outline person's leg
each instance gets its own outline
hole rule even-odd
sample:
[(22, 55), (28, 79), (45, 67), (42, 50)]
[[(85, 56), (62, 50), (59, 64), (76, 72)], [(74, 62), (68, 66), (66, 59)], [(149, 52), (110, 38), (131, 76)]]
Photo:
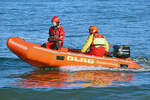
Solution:
[(54, 47), (54, 42), (46, 42), (48, 43), (44, 43), (44, 44), (40, 46), (43, 47), (51, 49)]
[(60, 50), (63, 44), (62, 42), (58, 41), (56, 42), (55, 43), (53, 49), (58, 50)]
[(57, 50), (59, 50), (60, 46), (59, 47), (59, 43), (60, 42), (56, 41), (53, 47), (52, 48), (52, 49)]
[(46, 48), (47, 48), (47, 47), (46, 43), (45, 43), (40, 46)]

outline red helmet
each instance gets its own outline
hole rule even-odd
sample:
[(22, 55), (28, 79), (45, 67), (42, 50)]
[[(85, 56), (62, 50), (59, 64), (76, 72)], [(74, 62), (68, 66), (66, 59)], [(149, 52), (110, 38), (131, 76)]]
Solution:
[(60, 22), (60, 19), (56, 16), (54, 16), (51, 21), (54, 22)]
[(93, 25), (94, 26), (90, 26), (89, 31), (90, 33), (94, 33), (98, 32), (98, 27)]

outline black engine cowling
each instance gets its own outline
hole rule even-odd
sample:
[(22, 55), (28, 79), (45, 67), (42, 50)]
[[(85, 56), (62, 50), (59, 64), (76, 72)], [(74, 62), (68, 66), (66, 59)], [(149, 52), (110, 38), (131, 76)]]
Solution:
[(113, 48), (114, 48), (113, 55), (114, 57), (121, 58), (129, 58), (130, 56), (130, 47), (127, 45), (114, 45)]

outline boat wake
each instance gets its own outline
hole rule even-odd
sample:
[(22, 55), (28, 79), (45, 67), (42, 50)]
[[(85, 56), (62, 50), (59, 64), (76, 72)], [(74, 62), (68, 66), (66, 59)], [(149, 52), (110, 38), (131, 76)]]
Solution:
[(69, 72), (80, 71), (92, 71), (99, 70), (114, 71), (119, 71), (134, 72), (150, 72), (150, 58), (140, 57), (136, 57), (138, 58), (132, 58), (132, 60), (133, 60), (137, 63), (143, 68), (139, 69), (127, 69), (113, 68), (106, 68), (102, 66), (61, 66), (59, 69), (59, 70), (67, 72), (65, 71)]
[[(123, 72), (121, 71), (132, 72), (149, 72), (150, 71), (150, 67), (148, 70), (147, 68), (136, 69), (127, 69), (113, 68), (107, 68), (100, 66), (97, 67), (93, 66), (68, 66), (70, 67), (66, 66), (63, 66), (59, 68), (59, 70), (67, 72), (83, 71), (93, 71), (97, 70), (102, 71), (102, 70), (107, 71), (119, 71)], [(146, 66), (149, 67), (150, 66)]]

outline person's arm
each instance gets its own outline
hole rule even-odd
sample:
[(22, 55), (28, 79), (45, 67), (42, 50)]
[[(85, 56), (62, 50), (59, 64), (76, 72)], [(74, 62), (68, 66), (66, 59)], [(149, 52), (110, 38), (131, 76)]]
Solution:
[(51, 35), (52, 27), (49, 28), (49, 33), (48, 42), (54, 42), (54, 41), (51, 37)]
[(65, 36), (65, 32), (63, 27), (61, 25), (60, 31), (59, 38), (63, 43)]
[(109, 44), (107, 40), (106, 39), (105, 37), (104, 39), (105, 51), (108, 52), (109, 50)]
[(85, 53), (90, 46), (92, 42), (93, 38), (93, 34), (91, 34), (88, 38), (88, 39), (85, 44), (81, 50), (82, 53)]
[(50, 27), (49, 30), (49, 39), (51, 37), (51, 33), (52, 27)]

